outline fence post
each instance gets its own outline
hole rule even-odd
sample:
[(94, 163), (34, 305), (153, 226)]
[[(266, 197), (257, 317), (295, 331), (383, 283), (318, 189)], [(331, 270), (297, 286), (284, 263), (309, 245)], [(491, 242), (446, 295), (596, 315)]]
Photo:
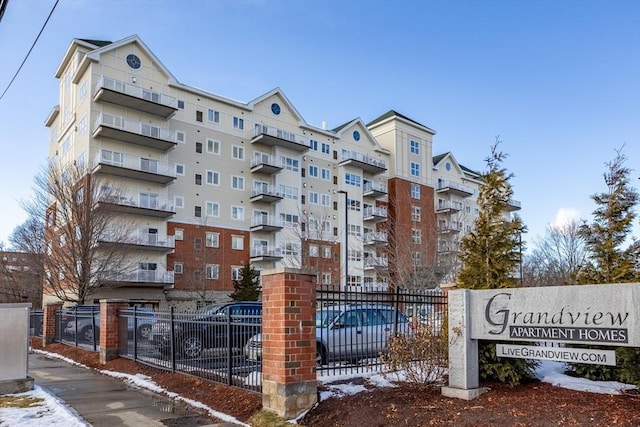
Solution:
[(100, 336), (100, 363), (105, 364), (110, 360), (117, 358), (120, 341), (123, 340), (126, 344), (127, 334), (127, 322), (119, 322), (118, 310), (128, 308), (128, 303), (123, 300), (116, 300), (100, 299), (100, 326), (99, 330)]
[(275, 269), (262, 272), (262, 375), (263, 408), (288, 419), (294, 418), (313, 406), (317, 400), (316, 365), (315, 357), (316, 349), (315, 324), (316, 274), (307, 270), (301, 270), (280, 267)]
[(43, 320), (42, 343), (43, 347), (54, 342), (56, 335), (56, 311), (62, 308), (62, 303), (51, 303), (44, 306), (43, 316)]

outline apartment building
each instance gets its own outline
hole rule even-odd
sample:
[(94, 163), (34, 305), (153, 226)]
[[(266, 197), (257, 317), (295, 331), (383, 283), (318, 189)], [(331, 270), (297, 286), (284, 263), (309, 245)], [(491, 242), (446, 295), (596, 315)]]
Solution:
[(0, 254), (0, 303), (31, 303), (33, 308), (40, 308), (42, 304), (42, 255), (22, 252), (2, 251)]
[[(472, 218), (480, 175), (458, 164), (451, 153), (432, 157), (434, 130), (392, 110), (366, 124), (358, 117), (332, 129), (307, 123), (279, 87), (245, 103), (180, 83), (137, 35), (115, 42), (73, 39), (55, 73), (60, 89), (59, 103), (44, 122), (50, 129), (49, 164), (61, 169), (75, 164), (87, 170), (82, 181), (93, 186), (101, 205), (119, 212), (98, 238), (97, 247), (126, 248), (126, 265), (118, 264), (99, 278), (108, 284), (93, 294), (94, 300), (115, 297), (158, 307), (226, 300), (243, 265), (249, 263), (259, 271), (281, 266), (310, 269), (318, 273), (318, 284), (329, 289), (387, 290), (390, 283), (439, 283), (446, 274), (441, 266)], [(61, 236), (58, 222), (47, 218), (47, 252), (51, 253), (74, 236)], [(63, 207), (52, 202), (51, 214)], [(56, 277), (56, 272), (46, 270), (47, 277)]]

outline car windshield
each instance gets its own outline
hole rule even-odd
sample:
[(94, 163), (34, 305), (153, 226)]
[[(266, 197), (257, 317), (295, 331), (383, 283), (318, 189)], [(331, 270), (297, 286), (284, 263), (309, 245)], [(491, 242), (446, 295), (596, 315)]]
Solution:
[(340, 314), (340, 310), (335, 310), (323, 309), (316, 312), (316, 319), (315, 323), (317, 327), (321, 328), (326, 327)]
[(222, 311), (223, 306), (221, 305), (215, 305), (211, 306), (207, 306), (199, 309), (196, 312), (197, 315), (205, 315), (222, 314), (226, 313), (226, 311)]

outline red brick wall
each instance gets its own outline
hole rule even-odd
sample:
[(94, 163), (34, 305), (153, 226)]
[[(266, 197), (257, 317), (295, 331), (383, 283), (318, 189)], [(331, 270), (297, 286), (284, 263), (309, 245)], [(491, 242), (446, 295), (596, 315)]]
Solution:
[(42, 345), (45, 346), (50, 343), (54, 342), (55, 338), (56, 326), (56, 310), (62, 309), (62, 303), (56, 303), (54, 304), (45, 304), (43, 312), (43, 326)]

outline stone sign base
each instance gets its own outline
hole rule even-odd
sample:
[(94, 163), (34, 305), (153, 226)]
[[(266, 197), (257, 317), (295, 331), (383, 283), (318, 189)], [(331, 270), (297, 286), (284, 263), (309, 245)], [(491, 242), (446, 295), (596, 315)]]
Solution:
[(306, 381), (294, 383), (283, 384), (263, 379), (262, 385), (263, 399), (263, 407), (268, 410), (284, 418), (289, 419), (294, 418), (314, 405), (317, 401), (317, 385), (316, 381)]
[(0, 381), (0, 395), (10, 394), (14, 394), (27, 392), (33, 390), (34, 384), (34, 379), (28, 376), (23, 379), (17, 379)]
[(462, 389), (445, 386), (441, 388), (441, 394), (446, 397), (456, 398), (466, 400), (472, 400), (478, 397), (485, 392), (489, 391), (490, 389), (486, 387), (482, 387), (470, 389)]

